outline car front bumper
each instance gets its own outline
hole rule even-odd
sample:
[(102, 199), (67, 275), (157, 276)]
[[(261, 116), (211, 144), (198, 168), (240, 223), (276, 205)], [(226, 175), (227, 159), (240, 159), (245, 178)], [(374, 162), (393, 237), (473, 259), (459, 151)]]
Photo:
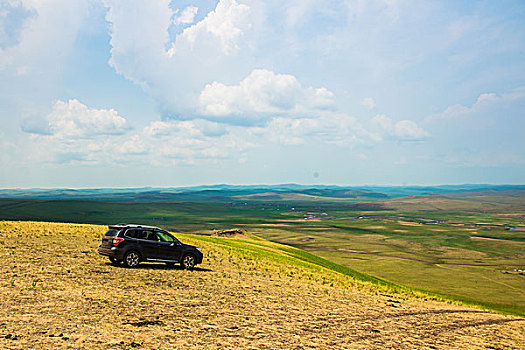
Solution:
[(201, 264), (203, 260), (203, 253), (201, 251), (197, 251), (196, 258), (196, 264)]

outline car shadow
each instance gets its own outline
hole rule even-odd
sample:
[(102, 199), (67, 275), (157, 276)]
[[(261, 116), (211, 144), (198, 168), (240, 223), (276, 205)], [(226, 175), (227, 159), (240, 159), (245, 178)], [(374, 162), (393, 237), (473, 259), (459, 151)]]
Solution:
[[(177, 264), (173, 266), (169, 266), (165, 264), (155, 263), (142, 262), (137, 266), (133, 268), (129, 268), (130, 270), (137, 269), (161, 270), (178, 270), (182, 271), (184, 270), (181, 266)], [(202, 272), (210, 272), (214, 270), (198, 267), (194, 267), (191, 271)], [(122, 264), (116, 265), (109, 262), (105, 263), (106, 266), (110, 266), (118, 268), (129, 269), (126, 267)]]

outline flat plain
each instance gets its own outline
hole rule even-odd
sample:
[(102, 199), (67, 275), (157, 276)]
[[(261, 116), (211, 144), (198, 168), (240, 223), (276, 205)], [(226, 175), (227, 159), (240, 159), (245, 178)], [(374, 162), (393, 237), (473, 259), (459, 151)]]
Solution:
[(446, 295), (454, 299), (514, 314), (525, 315), (525, 198), (522, 192), (506, 196), (489, 196), (472, 194), (452, 197), (434, 196), (415, 196), (375, 202), (379, 210), (354, 212), (344, 211), (311, 212), (302, 222), (295, 217), (280, 221), (282, 225), (261, 229), (253, 226), (255, 233), (271, 240), (295, 246), (345, 266), (404, 285)]

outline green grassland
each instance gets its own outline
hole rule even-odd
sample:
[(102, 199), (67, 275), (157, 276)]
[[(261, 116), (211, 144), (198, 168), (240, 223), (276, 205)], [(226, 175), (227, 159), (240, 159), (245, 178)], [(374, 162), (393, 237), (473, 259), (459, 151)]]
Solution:
[(413, 291), (421, 291), (518, 315), (525, 315), (525, 277), (514, 270), (525, 270), (525, 232), (519, 230), (525, 228), (525, 195), (519, 190), (503, 195), (502, 193), (474, 195), (457, 194), (452, 197), (438, 196), (416, 196), (371, 202), (345, 203), (338, 201), (315, 200), (291, 201), (275, 200), (218, 203), (172, 202), (138, 203), (71, 201), (0, 200), (0, 218), (14, 220), (37, 220), (104, 224), (122, 222), (148, 224), (164, 227), (176, 232), (208, 234), (215, 230), (237, 227), (246, 229), (254, 235), (300, 249), (311, 258), (318, 257), (351, 273), (362, 272), (358, 278), (369, 278), (376, 283), (390, 283), (397, 288), (402, 285)]
[(475, 240), (468, 238), (472, 231), (462, 231), (442, 225), (431, 225), (439, 228), (440, 232), (433, 232), (426, 226), (407, 226), (386, 221), (365, 219), (358, 222), (338, 222), (337, 227), (323, 227), (323, 223), (293, 231), (288, 227), (275, 228), (262, 230), (254, 228), (256, 234), (261, 234), (268, 239), (290, 244), (342, 265), (401, 284), (445, 294), (459, 298), (471, 299), (484, 303), (492, 303), (495, 308), (522, 314), (525, 312), (524, 277), (513, 270), (523, 268), (525, 244), (521, 241), (513, 240), (507, 241)]

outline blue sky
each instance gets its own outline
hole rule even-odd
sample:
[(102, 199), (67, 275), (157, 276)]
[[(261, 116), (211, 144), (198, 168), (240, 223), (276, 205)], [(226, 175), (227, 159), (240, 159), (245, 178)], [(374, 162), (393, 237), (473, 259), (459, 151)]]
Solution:
[(222, 183), (240, 184), (279, 183), (366, 185), (489, 183), (525, 183), (525, 3), (521, 1), (292, 1), (146, 1), (0, 0), (0, 188), (180, 186)]

